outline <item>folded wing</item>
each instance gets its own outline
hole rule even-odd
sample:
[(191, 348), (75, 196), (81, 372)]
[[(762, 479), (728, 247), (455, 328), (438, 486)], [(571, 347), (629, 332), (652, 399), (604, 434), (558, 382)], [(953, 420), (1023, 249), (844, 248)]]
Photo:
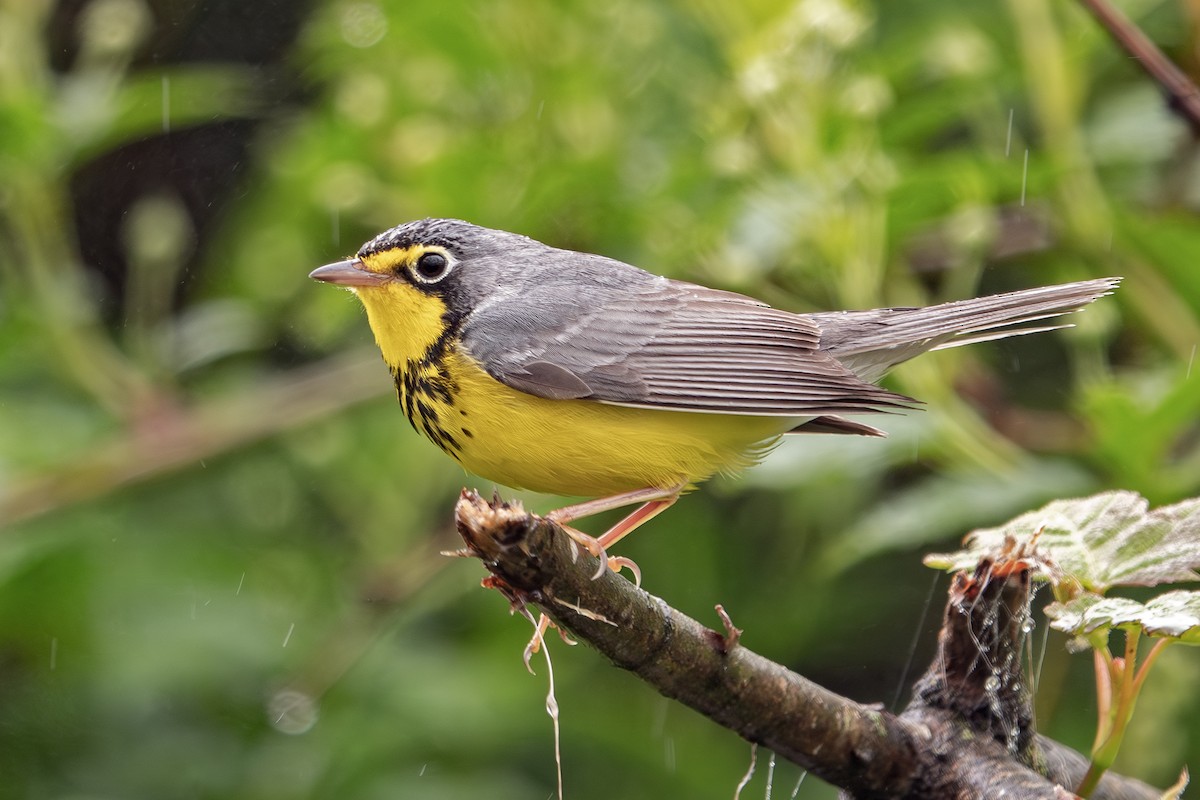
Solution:
[(566, 300), (560, 287), (535, 288), (475, 312), (465, 323), (461, 334), (466, 348), (494, 378), (523, 392), (554, 399), (581, 398), (622, 405), (702, 412), (793, 417), (881, 412), (912, 406), (915, 401), (865, 381), (821, 348), (821, 330), (810, 318), (775, 309), (743, 296), (660, 278), (617, 287), (590, 287)]

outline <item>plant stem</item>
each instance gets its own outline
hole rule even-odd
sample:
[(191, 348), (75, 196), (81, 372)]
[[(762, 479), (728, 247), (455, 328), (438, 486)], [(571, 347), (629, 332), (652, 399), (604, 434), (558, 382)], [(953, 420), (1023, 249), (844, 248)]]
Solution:
[(1151, 667), (1158, 657), (1174, 639), (1160, 638), (1150, 649), (1144, 661), (1137, 671), (1137, 674), (1134, 681), (1134, 696), (1136, 697), (1139, 693)]
[(1111, 655), (1106, 647), (1093, 650), (1095, 672), (1096, 676), (1097, 710), (1097, 729), (1092, 748), (1093, 753), (1097, 751), (1105, 739), (1111, 727), (1112, 685), (1111, 677), (1112, 673)]
[[(1125, 630), (1125, 653), (1119, 679), (1119, 702), (1101, 722), (1101, 731), (1107, 728), (1107, 733), (1102, 737), (1098, 734), (1099, 747), (1094, 747), (1088, 770), (1075, 792), (1081, 797), (1087, 798), (1095, 791), (1103, 775), (1112, 765), (1123, 741), (1123, 737), (1132, 713), (1141, 682), (1135, 679), (1137, 650), (1140, 632), (1136, 627)], [(1139, 676), (1144, 679), (1144, 669)]]

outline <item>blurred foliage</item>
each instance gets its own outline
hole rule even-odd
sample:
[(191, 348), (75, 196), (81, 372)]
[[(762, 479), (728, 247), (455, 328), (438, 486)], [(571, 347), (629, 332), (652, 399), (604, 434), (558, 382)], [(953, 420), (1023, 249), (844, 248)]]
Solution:
[[(544, 676), (527, 677), (519, 656), (529, 631), (478, 583), (478, 565), (444, 559), (455, 492), (468, 478), (404, 424), (356, 301), (304, 277), (385, 227), (420, 216), (456, 216), (760, 297), (793, 310), (923, 303), (1083, 277), (1126, 275), (1121, 291), (1079, 315), (1072, 330), (933, 355), (897, 370), (889, 385), (927, 401), (927, 412), (884, 421), (888, 441), (792, 440), (741, 480), (714, 480), (621, 548), (646, 570), (646, 588), (705, 621), (721, 601), (755, 649), (860, 700), (893, 702), (910, 660), (929, 653), (931, 577), (920, 567), (920, 551), (1056, 498), (1119, 486), (1164, 504), (1200, 493), (1200, 296), (1197, 143), (1135, 67), (1075, 5), (1065, 0), (972, 4), (814, 0), (576, 3), (330, 0), (303, 5), (189, 0), (0, 0), (0, 720), (0, 797), (544, 797), (554, 790)], [(749, 746), (581, 651), (555, 646), (567, 789), (571, 798), (729, 796), (749, 761)], [(1195, 662), (1164, 657), (1117, 767), (1165, 786), (1185, 760), (1200, 762)], [(1094, 722), (1083, 664), (1051, 634), (1039, 674), (1039, 721), (1045, 732), (1086, 749)], [(1130, 1), (1126, 7), (1168, 52), (1194, 58), (1198, 28), (1178, 4)], [(774, 792), (789, 792), (798, 772), (780, 765)], [(834, 796), (809, 779), (799, 797)]]

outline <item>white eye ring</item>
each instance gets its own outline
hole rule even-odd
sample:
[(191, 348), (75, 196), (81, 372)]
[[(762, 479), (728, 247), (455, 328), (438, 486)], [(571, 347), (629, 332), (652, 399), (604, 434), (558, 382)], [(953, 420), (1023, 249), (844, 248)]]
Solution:
[(412, 275), (417, 281), (427, 284), (434, 284), (445, 278), (451, 271), (453, 267), (453, 262), (446, 253), (436, 250), (428, 250), (421, 254), (413, 264), (411, 270)]

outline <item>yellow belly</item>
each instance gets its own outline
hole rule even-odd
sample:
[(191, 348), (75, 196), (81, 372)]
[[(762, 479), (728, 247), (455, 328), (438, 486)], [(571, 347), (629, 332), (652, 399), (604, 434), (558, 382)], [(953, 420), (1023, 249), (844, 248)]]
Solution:
[(701, 481), (716, 473), (736, 470), (758, 461), (794, 422), (785, 418), (698, 413), (624, 407), (583, 400), (550, 400), (520, 392), (494, 380), (465, 355), (450, 353), (444, 367), (456, 386), (453, 405), (437, 408), (438, 422), (459, 447), (446, 450), (473, 473), (510, 487), (562, 495), (601, 496), (650, 487), (667, 488)]

